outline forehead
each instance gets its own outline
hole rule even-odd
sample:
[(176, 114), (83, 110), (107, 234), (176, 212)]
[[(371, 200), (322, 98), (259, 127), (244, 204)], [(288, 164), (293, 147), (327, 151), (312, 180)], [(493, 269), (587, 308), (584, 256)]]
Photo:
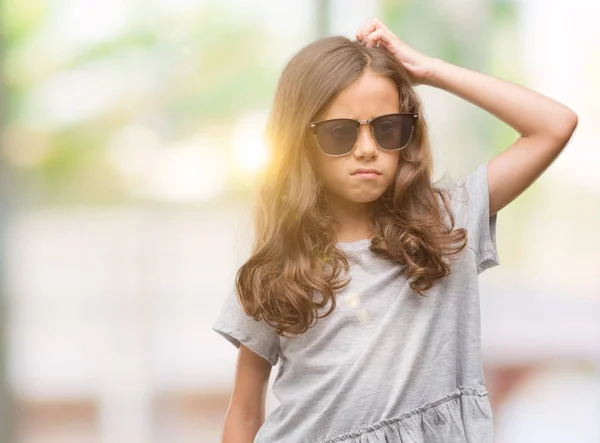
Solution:
[(387, 77), (368, 70), (355, 81), (336, 96), (327, 108), (322, 115), (322, 119), (345, 118), (352, 118), (358, 120), (368, 119), (385, 114), (399, 112), (400, 103), (397, 88), (394, 82)]

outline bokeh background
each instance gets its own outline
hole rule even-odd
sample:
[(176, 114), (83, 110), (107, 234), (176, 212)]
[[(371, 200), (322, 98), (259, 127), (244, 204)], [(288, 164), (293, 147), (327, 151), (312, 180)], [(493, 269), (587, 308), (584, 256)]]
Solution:
[[(0, 271), (0, 443), (104, 443), (217, 442), (232, 386), (236, 349), (210, 329), (238, 268), (248, 255), (252, 236), (249, 206), (257, 172), (265, 162), (264, 125), (281, 69), (297, 50), (319, 37), (338, 34), (350, 37), (368, 16), (378, 16), (407, 43), (431, 56), (523, 84), (568, 105), (579, 114), (579, 125), (569, 145), (540, 179), (498, 215), (497, 240), (501, 265), (480, 275), (484, 368), (493, 409), (498, 443), (600, 442), (600, 26), (600, 3), (587, 0), (331, 0), (275, 1), (259, 0), (0, 0)], [(443, 91), (419, 85), (436, 157), (436, 175), (464, 176), (518, 138), (515, 131), (478, 108)], [(278, 406), (269, 389), (267, 413)]]

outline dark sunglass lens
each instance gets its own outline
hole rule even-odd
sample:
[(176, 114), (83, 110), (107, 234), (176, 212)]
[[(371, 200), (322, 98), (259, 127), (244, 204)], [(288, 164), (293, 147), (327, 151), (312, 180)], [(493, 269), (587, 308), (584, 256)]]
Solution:
[(411, 115), (390, 115), (380, 117), (372, 122), (375, 139), (381, 148), (388, 150), (396, 150), (405, 146), (410, 141), (413, 125), (413, 119)]
[(342, 155), (351, 151), (357, 139), (357, 129), (355, 124), (351, 121), (338, 119), (320, 123), (317, 127), (317, 136), (318, 142), (321, 148), (326, 154), (333, 155)]

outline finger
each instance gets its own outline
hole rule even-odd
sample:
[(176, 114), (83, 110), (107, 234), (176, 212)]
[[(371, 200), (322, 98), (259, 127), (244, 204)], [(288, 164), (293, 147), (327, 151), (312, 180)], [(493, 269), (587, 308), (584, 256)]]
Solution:
[(356, 35), (357, 40), (362, 40), (363, 36), (362, 34), (362, 30), (370, 19), (370, 18), (366, 20), (357, 28)]
[(400, 43), (400, 39), (398, 38), (394, 32), (393, 32), (382, 22), (378, 19), (376, 18), (374, 19), (375, 25), (375, 29), (373, 30), (379, 30), (379, 29), (383, 30), (383, 34), (386, 36), (385, 41), (388, 43), (393, 42)]
[(366, 38), (365, 41), (367, 47), (374, 47), (379, 42), (381, 47), (382, 44), (384, 47), (391, 43), (392, 43), (391, 39), (388, 33), (384, 28), (380, 28), (370, 33)]
[(375, 20), (377, 23), (377, 28), (381, 28), (386, 30), (388, 33), (392, 33), (393, 34), (390, 30), (382, 21), (377, 18), (375, 18)]
[(373, 24), (373, 22), (377, 19), (375, 18), (369, 18), (362, 24), (357, 32), (356, 36), (358, 40), (364, 41), (364, 40), (370, 32), (372, 32), (375, 28)]
[(365, 21), (360, 27), (357, 32), (356, 35), (357, 40), (361, 41), (361, 42), (365, 40), (366, 35), (364, 32), (368, 23), (369, 20)]

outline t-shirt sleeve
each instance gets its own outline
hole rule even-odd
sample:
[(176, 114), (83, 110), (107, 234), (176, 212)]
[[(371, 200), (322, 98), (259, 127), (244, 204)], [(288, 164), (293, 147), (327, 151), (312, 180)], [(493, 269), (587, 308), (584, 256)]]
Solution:
[(219, 314), (211, 328), (238, 348), (243, 344), (257, 354), (265, 359), (273, 366), (277, 364), (279, 356), (279, 337), (274, 328), (263, 320), (257, 321), (245, 313), (242, 309), (236, 294), (232, 289), (228, 294)]
[(451, 200), (451, 208), (453, 209), (456, 221), (456, 227), (465, 227), (468, 232), (468, 245), (475, 253), (476, 257), (477, 273), (481, 274), (484, 270), (500, 265), (496, 241), (496, 233), (497, 213), (489, 217), (489, 191), (487, 169), (488, 161), (469, 174), (465, 178), (459, 179), (453, 189)]

